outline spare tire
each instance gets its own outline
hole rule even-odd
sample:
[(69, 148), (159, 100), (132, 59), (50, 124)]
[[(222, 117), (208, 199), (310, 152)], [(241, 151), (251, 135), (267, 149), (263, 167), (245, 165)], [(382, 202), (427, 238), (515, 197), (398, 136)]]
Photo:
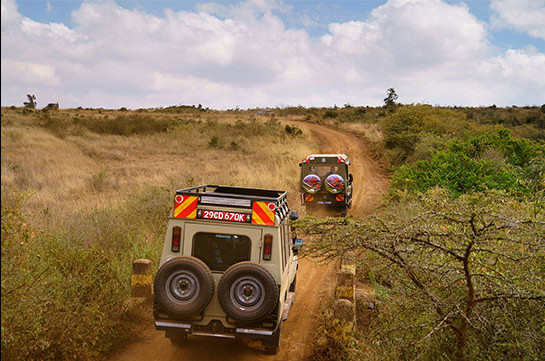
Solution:
[(204, 310), (211, 300), (214, 293), (214, 282), (212, 274), (208, 266), (200, 260), (194, 257), (183, 256), (170, 259), (159, 268), (154, 283), (154, 297), (158, 304), (171, 316), (177, 318), (185, 318), (199, 314)]
[(218, 284), (218, 297), (221, 307), (227, 315), (237, 321), (244, 322), (255, 322), (260, 321), (272, 312), (277, 304), (279, 291), (275, 280), (271, 273), (262, 266), (252, 262), (240, 262), (227, 269)]

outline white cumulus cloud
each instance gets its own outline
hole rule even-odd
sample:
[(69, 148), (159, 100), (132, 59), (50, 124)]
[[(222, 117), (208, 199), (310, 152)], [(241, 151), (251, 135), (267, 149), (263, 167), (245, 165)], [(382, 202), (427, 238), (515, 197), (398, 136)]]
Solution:
[(491, 8), (494, 10), (493, 19), (495, 27), (504, 27), (511, 28), (528, 33), (532, 37), (545, 39), (545, 0), (491, 0)]

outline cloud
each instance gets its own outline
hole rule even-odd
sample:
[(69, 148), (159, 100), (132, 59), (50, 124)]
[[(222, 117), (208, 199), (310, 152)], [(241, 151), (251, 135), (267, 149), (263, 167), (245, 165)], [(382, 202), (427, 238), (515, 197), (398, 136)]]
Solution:
[(228, 6), (214, 3), (201, 4), (195, 12), (166, 10), (160, 15), (152, 15), (140, 9), (125, 9), (113, 1), (85, 1), (72, 14), (72, 28), (62, 24), (36, 22), (20, 14), (14, 0), (2, 0), (2, 105), (20, 104), (30, 88), (43, 103), (59, 101), (63, 107), (89, 106), (118, 108), (122, 106), (133, 108), (163, 106), (182, 103), (221, 108), (290, 105), (323, 106), (350, 104), (380, 105), (388, 87), (395, 87), (402, 102), (427, 102), (435, 104), (532, 104), (543, 101), (536, 95), (545, 93), (545, 81), (538, 81), (545, 70), (542, 53), (534, 48), (500, 51), (489, 44), (486, 25), (473, 16), (465, 5), (452, 5), (439, 0), (392, 0), (373, 10), (365, 20), (329, 24), (327, 34), (320, 38), (313, 38), (303, 29), (288, 28), (278, 14), (290, 12), (291, 8), (280, 1), (252, 0)]
[(545, 39), (545, 0), (491, 0), (491, 8), (495, 11), (492, 18), (494, 26), (498, 28), (511, 28), (516, 30), (525, 32), (531, 36), (537, 38)]
[(351, 21), (346, 23), (329, 25), (330, 33), (323, 38), (323, 42), (333, 50), (349, 55), (356, 55), (370, 60), (369, 65), (394, 68), (394, 67), (415, 68), (442, 66), (446, 63), (458, 63), (483, 56), (488, 49), (485, 26), (473, 16), (465, 5), (450, 5), (438, 0), (420, 1), (393, 0), (373, 10), (368, 20), (364, 22)]

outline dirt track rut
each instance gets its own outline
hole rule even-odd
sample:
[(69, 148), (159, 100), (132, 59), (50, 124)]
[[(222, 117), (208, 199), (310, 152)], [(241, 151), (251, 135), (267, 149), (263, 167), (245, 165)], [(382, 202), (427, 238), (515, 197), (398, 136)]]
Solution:
[[(331, 294), (334, 284), (334, 263), (324, 264), (305, 258), (300, 260), (296, 297), (288, 318), (283, 324), (280, 353), (274, 356), (264, 354), (260, 342), (245, 342), (237, 340), (200, 337), (190, 337), (187, 343), (181, 348), (175, 347), (164, 336), (164, 332), (155, 331), (153, 321), (149, 319), (149, 327), (144, 328), (139, 341), (127, 346), (110, 360), (115, 361), (210, 361), (299, 360), (310, 360), (312, 341), (317, 325), (320, 300), (327, 294)], [(322, 153), (344, 153), (348, 155), (352, 163), (351, 169), (354, 176), (354, 191), (353, 206), (349, 213), (357, 215), (361, 215), (371, 212), (380, 201), (381, 194), (385, 192), (388, 182), (371, 156), (369, 150), (365, 143), (350, 134), (319, 125), (304, 123), (297, 124), (310, 130)]]

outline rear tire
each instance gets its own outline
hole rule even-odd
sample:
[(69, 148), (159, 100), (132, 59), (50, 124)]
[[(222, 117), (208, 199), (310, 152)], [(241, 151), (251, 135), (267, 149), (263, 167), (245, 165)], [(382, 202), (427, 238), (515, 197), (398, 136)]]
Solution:
[(173, 318), (187, 318), (201, 313), (208, 305), (214, 293), (214, 281), (211, 271), (205, 263), (194, 257), (183, 256), (171, 259), (162, 265), (159, 269), (156, 276), (154, 284), (154, 294), (155, 300), (161, 308)]
[(227, 269), (218, 284), (218, 297), (220, 305), (227, 315), (237, 321), (245, 323), (261, 321), (271, 313), (277, 304), (278, 300), (278, 288), (276, 282), (270, 272), (260, 265), (252, 262), (240, 262)]

